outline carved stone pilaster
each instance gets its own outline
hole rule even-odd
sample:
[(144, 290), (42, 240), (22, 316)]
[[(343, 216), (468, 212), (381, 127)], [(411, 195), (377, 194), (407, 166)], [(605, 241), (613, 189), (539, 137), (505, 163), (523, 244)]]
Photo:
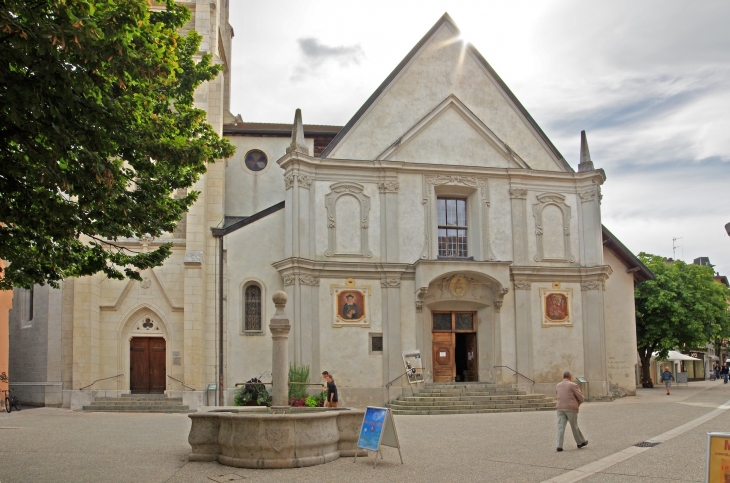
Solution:
[(286, 190), (290, 189), (293, 187), (294, 181), (294, 177), (296, 177), (292, 174), (289, 174), (284, 177), (285, 187)]
[(287, 286), (293, 285), (295, 281), (296, 277), (295, 274), (289, 274), (283, 276), (284, 285)]
[(587, 191), (579, 193), (579, 196), (581, 200), (581, 202), (589, 202), (594, 200), (596, 196), (597, 192), (598, 191), (592, 190), (588, 191)]
[(399, 181), (385, 181), (378, 184), (379, 191), (382, 193), (397, 193), (399, 189)]
[(429, 288), (425, 287), (420, 287), (416, 292), (416, 300), (415, 304), (417, 313), (422, 313), (422, 309), (425, 296)]
[(400, 287), (400, 279), (387, 278), (381, 280), (381, 287), (386, 288), (393, 288)]
[(299, 279), (300, 283), (304, 285), (315, 286), (319, 286), (319, 278), (315, 277), (311, 275), (304, 275), (299, 277)]
[(605, 290), (605, 281), (589, 281), (585, 282), (581, 282), (581, 289), (582, 291), (595, 290)]
[(527, 198), (528, 190), (523, 188), (514, 188), (510, 189), (510, 198), (517, 199), (525, 199)]
[(531, 282), (527, 281), (514, 281), (514, 286), (516, 290), (530, 290), (531, 288)]

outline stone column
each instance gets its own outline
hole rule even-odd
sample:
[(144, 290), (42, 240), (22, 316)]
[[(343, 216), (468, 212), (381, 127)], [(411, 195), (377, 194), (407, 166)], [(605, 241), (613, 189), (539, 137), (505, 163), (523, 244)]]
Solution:
[(276, 308), (275, 316), (271, 318), (269, 327), (272, 334), (273, 343), (272, 360), (272, 408), (288, 408), (288, 369), (289, 364), (288, 339), (291, 326), (284, 312), (284, 308), (287, 301), (287, 294), (282, 291), (278, 291), (273, 294), (272, 299)]

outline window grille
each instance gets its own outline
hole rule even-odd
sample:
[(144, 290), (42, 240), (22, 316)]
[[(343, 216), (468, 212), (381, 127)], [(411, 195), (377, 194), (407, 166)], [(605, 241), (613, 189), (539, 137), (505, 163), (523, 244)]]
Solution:
[(30, 290), (29, 288), (28, 303), (29, 303), (28, 308), (28, 322), (32, 321), (34, 316), (34, 290), (32, 286)]
[(440, 198), (437, 200), (438, 222), (438, 257), (452, 257), (465, 258), (468, 256), (467, 251), (467, 232), (466, 199), (458, 199)]
[(371, 348), (370, 352), (383, 352), (383, 338), (382, 334), (371, 334), (370, 340), (371, 342)]
[(245, 290), (245, 313), (244, 330), (249, 331), (262, 331), (261, 293), (261, 288), (257, 285), (249, 285)]

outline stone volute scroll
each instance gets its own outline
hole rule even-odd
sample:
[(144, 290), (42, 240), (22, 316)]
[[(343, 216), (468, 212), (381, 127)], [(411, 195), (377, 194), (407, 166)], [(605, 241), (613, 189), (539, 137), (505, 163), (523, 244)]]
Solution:
[[(535, 224), (536, 246), (537, 252), (534, 258), (535, 261), (553, 261), (573, 263), (575, 260), (571, 252), (570, 233), (571, 207), (566, 204), (564, 195), (557, 193), (544, 193), (537, 196), (537, 203), (533, 204), (533, 214), (535, 218)], [(547, 207), (556, 207), (560, 212), (560, 219), (559, 226), (552, 226), (546, 227), (545, 223), (549, 223), (553, 224), (558, 220), (545, 220), (544, 213)], [(558, 243), (562, 248), (559, 253), (552, 252), (546, 255), (546, 242)], [(554, 233), (560, 232), (562, 236), (562, 241), (559, 235), (557, 240), (552, 239), (546, 240), (544, 234), (547, 227)]]
[[(370, 209), (370, 198), (364, 194), (364, 187), (360, 184), (348, 182), (341, 182), (330, 185), (330, 191), (325, 197), (325, 205), (327, 212), (328, 246), (325, 252), (325, 256), (330, 257), (340, 256), (349, 257), (372, 257), (372, 253), (369, 249), (369, 238), (368, 234)], [(356, 233), (346, 232), (338, 225), (351, 220), (347, 213), (338, 213), (338, 201), (343, 197), (349, 197), (354, 198), (359, 206), (359, 214), (356, 219), (358, 227), (355, 228)], [(359, 243), (352, 244), (358, 248), (345, 251), (338, 250), (338, 235), (342, 237), (348, 236), (355, 239), (359, 238)]]

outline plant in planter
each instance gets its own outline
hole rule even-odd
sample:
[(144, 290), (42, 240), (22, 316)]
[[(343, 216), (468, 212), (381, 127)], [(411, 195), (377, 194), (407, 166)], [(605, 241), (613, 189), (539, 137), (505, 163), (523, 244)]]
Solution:
[(265, 388), (261, 381), (256, 378), (253, 378), (235, 391), (234, 398), (234, 406), (271, 406), (271, 396)]

